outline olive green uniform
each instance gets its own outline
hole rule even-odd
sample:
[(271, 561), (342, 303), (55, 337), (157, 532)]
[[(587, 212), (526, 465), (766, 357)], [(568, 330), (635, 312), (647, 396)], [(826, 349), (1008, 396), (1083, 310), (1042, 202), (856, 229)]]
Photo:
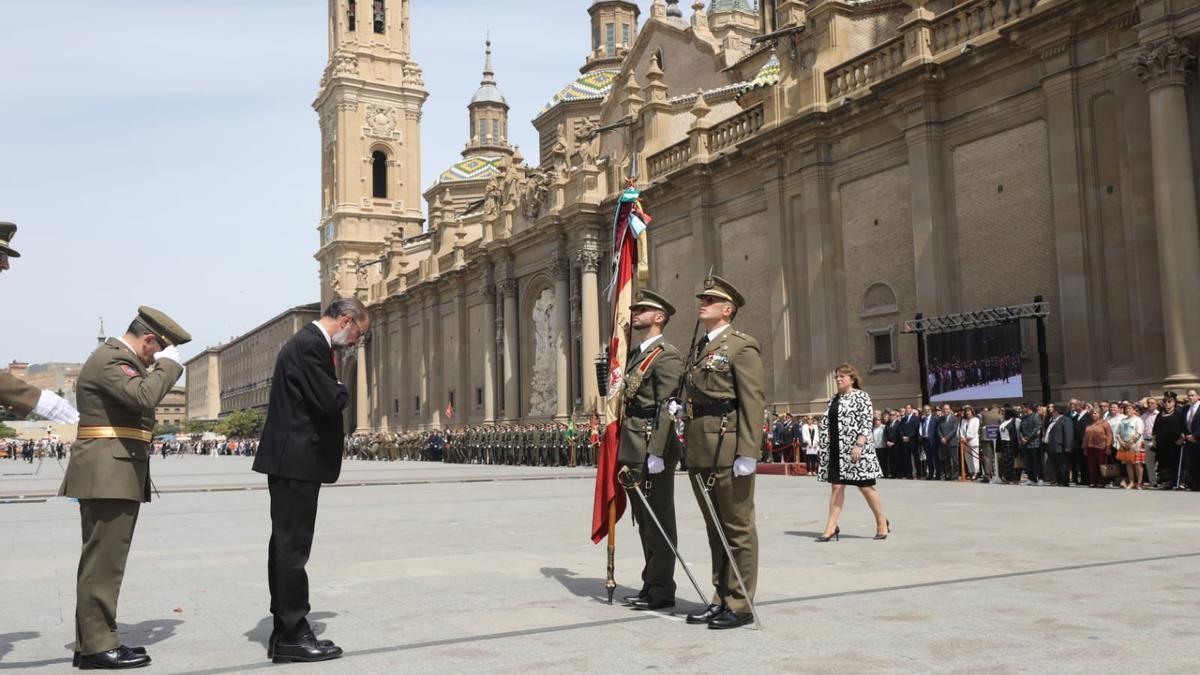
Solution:
[(6, 372), (0, 371), (0, 405), (10, 408), (20, 417), (28, 415), (37, 405), (41, 394), (41, 390)]
[[(670, 547), (677, 545), (677, 532), (674, 505), (674, 475), (679, 455), (672, 422), (663, 403), (677, 391), (685, 367), (682, 355), (678, 349), (660, 337), (628, 360), (625, 372), (624, 416), (621, 423), (618, 459), (620, 463), (637, 471), (643, 479), (642, 488), (647, 500), (665, 531), (670, 543), (653, 523), (640, 499), (630, 494), (631, 506), (637, 524), (645, 561), (642, 573), (642, 591), (650, 601), (674, 601), (676, 586), (674, 581), (675, 557)], [(651, 475), (646, 470), (646, 459), (651, 454), (661, 457), (664, 463), (664, 471)]]
[[(151, 435), (155, 425), (155, 409), (184, 372), (181, 364), (165, 358), (147, 369), (126, 342), (111, 337), (91, 355), (82, 367), (77, 382), (80, 439), (73, 444), (71, 458), (58, 495), (79, 499), (83, 543), (77, 575), (76, 650), (88, 656), (120, 647), (116, 616), (119, 592), (141, 502), (150, 502), (149, 456)], [(114, 436), (85, 438), (90, 433)], [(140, 431), (144, 440), (131, 438)]]
[[(758, 541), (755, 523), (754, 497), (755, 475), (735, 477), (732, 470), (735, 457), (742, 456), (759, 460), (763, 433), (762, 422), (764, 414), (763, 368), (759, 344), (754, 338), (728, 326), (702, 349), (685, 377), (689, 421), (686, 432), (689, 478), (706, 525), (711, 552), (714, 593), (712, 602), (739, 613), (749, 613), (757, 579)], [(723, 527), (739, 569), (748, 588), (742, 589), (724, 551), (717, 527)], [(698, 474), (710, 486), (709, 490), (720, 524), (713, 522), (695, 478)]]

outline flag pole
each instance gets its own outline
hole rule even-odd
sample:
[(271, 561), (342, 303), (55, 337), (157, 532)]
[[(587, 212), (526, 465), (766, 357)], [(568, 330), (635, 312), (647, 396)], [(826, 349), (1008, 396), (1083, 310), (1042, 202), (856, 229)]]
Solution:
[(608, 604), (613, 604), (613, 600), (616, 584), (614, 575), (615, 569), (615, 543), (616, 521), (616, 503), (614, 499), (608, 504), (607, 537), (607, 570), (606, 587), (608, 595)]

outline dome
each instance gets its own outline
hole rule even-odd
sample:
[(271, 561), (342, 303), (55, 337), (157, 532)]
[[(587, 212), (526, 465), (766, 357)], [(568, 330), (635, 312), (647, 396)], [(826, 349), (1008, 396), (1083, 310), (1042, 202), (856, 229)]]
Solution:
[(494, 103), (507, 105), (506, 101), (496, 84), (483, 84), (475, 93), (470, 102), (471, 104), (484, 103)]
[(472, 156), (459, 161), (442, 173), (436, 182), (438, 184), (488, 179), (492, 176), (500, 173), (499, 166), (502, 160), (502, 156)]
[(746, 86), (739, 92), (739, 96), (753, 90), (774, 85), (780, 80), (780, 63), (775, 54), (772, 54), (769, 59), (758, 72), (753, 80), (746, 84)]
[(581, 101), (605, 99), (611, 89), (614, 81), (620, 70), (613, 68), (595, 70), (582, 75), (574, 81), (561, 89), (552, 98), (539, 112), (540, 116), (560, 104)]

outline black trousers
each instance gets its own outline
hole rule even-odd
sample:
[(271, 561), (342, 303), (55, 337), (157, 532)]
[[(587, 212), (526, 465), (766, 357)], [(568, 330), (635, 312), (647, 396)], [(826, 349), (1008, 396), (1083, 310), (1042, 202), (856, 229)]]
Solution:
[(1054, 475), (1054, 481), (1061, 486), (1069, 486), (1070, 450), (1056, 453), (1048, 453), (1049, 459)]
[(295, 480), (269, 475), (268, 482), (271, 504), (272, 533), (269, 544), (268, 563), (268, 577), (271, 599), (270, 610), (274, 619), (272, 639), (293, 639), (311, 630), (306, 618), (310, 610), (308, 577), (304, 568), (310, 555), (321, 483)]
[(1044, 479), (1044, 474), (1043, 455), (1041, 447), (1031, 447), (1027, 445), (1021, 449), (1022, 456), (1025, 464), (1025, 470), (1029, 480), (1035, 482)]
[(1083, 448), (1081, 447), (1070, 451), (1070, 471), (1071, 479), (1076, 483), (1081, 485), (1087, 483), (1090, 479), (1086, 457)]

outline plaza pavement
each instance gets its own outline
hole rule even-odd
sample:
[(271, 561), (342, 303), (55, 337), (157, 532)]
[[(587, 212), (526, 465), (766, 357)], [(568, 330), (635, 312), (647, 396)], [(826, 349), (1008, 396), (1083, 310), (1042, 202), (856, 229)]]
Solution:
[[(758, 595), (763, 630), (712, 631), (683, 623), (682, 614), (700, 605), (683, 571), (676, 570), (679, 603), (674, 613), (640, 613), (604, 602), (604, 547), (588, 541), (593, 481), (588, 470), (347, 461), (341, 485), (323, 491), (310, 572), (315, 630), (346, 648), (346, 657), (326, 664), (273, 666), (265, 658), (264, 642), (270, 630), (265, 565), (269, 520), (265, 480), (249, 471), (249, 458), (156, 458), (152, 469), (163, 498), (143, 507), (118, 610), (125, 643), (147, 646), (155, 662), (146, 673), (215, 673), (289, 669), (317, 673), (724, 671), (1009, 673), (1194, 672), (1200, 560), (1200, 510), (1194, 494), (886, 481), (880, 490), (895, 532), (887, 541), (873, 541), (871, 516), (857, 493), (848, 493), (841, 542), (812, 543), (824, 521), (828, 488), (811, 478), (759, 476), (757, 488), (760, 564)], [(0, 465), (0, 671), (59, 672), (69, 669), (79, 531), (77, 506), (67, 500), (39, 498), (54, 491), (62, 472), (50, 461), (34, 477), (28, 464), (4, 460)], [(684, 476), (676, 478), (681, 551), (706, 591), (709, 565), (701, 518)], [(627, 515), (617, 534), (617, 597), (637, 590), (641, 553)]]

